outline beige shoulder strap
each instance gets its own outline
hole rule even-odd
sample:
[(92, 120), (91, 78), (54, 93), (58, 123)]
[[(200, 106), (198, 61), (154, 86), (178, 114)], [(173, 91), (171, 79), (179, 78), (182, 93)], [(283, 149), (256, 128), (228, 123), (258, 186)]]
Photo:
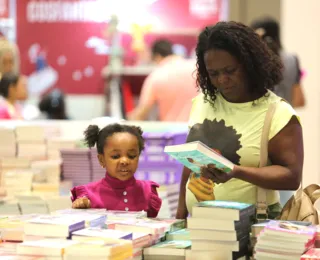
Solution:
[[(268, 139), (271, 126), (272, 119), (274, 115), (277, 105), (277, 103), (272, 103), (271, 105), (270, 103), (268, 110), (266, 114), (263, 128), (262, 132), (260, 148), (260, 162), (259, 167), (263, 167), (267, 166), (268, 160)], [(267, 206), (268, 208), (267, 201), (267, 190), (260, 187), (257, 187), (257, 192), (256, 209), (257, 207), (256, 216), (258, 221), (267, 219)]]

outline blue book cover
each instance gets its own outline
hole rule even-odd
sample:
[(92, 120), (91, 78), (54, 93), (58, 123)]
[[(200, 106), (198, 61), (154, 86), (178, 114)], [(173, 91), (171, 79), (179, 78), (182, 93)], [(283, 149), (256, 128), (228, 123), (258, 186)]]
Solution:
[(198, 207), (217, 208), (229, 209), (241, 211), (249, 208), (253, 208), (255, 206), (252, 204), (243, 203), (239, 202), (227, 201), (211, 200), (213, 201), (205, 201), (199, 202), (194, 206)]
[(227, 173), (231, 172), (233, 170), (234, 164), (230, 161), (218, 153), (201, 142), (197, 141), (198, 142), (192, 142), (180, 145), (166, 146), (164, 152), (168, 154), (184, 165), (186, 167), (196, 173), (200, 173), (200, 168), (203, 166), (213, 165), (215, 167)]

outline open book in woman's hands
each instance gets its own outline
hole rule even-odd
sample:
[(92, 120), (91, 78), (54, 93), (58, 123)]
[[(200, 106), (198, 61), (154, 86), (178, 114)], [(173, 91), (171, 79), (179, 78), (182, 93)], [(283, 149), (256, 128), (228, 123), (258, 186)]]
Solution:
[(192, 142), (179, 145), (165, 146), (164, 152), (168, 154), (177, 160), (185, 166), (191, 170), (196, 173), (200, 173), (200, 168), (205, 167), (211, 164), (218, 169), (227, 173), (231, 172), (233, 170), (234, 164), (230, 161), (218, 153), (201, 142), (197, 140), (196, 142)]

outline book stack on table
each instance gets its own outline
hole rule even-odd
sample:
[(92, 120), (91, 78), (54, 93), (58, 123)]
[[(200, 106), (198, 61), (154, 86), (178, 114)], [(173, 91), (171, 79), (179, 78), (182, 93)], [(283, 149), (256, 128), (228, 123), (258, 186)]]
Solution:
[(0, 221), (0, 232), (2, 235), (2, 243), (0, 243), (0, 259), (33, 259), (48, 259), (53, 260), (72, 259), (91, 259), (95, 260), (110, 259), (118, 259), (122, 260), (129, 259), (139, 260), (143, 258), (144, 249), (160, 243), (165, 240), (167, 233), (179, 230), (185, 227), (185, 221), (172, 219), (148, 219), (145, 212), (131, 212), (109, 211), (97, 209), (80, 210), (74, 209), (66, 209), (57, 211), (50, 215), (32, 215), (3, 217)]
[(190, 238), (192, 242), (191, 250), (188, 254), (190, 258), (209, 259), (237, 259), (247, 255), (252, 220), (255, 213), (255, 206), (250, 204), (222, 201), (204, 201), (195, 205), (192, 210), (192, 216), (188, 220), (188, 227), (190, 231)]
[(265, 227), (259, 234), (257, 238), (257, 242), (254, 251), (254, 258), (258, 260), (276, 259), (283, 260), (288, 259), (292, 260), (296, 259), (300, 259), (301, 255), (305, 252), (314, 247), (316, 235), (316, 226), (308, 226), (300, 225), (285, 221), (270, 221)]

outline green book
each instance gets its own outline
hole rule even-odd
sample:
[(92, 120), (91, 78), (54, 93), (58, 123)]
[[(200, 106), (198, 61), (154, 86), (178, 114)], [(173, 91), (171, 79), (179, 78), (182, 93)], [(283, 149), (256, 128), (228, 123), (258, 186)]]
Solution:
[(155, 248), (168, 248), (183, 249), (187, 249), (191, 247), (191, 241), (181, 240), (175, 240), (173, 241), (165, 241), (160, 243), (153, 246)]
[(192, 218), (210, 218), (226, 220), (231, 220), (238, 221), (245, 217), (250, 217), (255, 214), (255, 205), (245, 203), (229, 201), (223, 201), (216, 200), (212, 201), (203, 201), (196, 204), (195, 205), (192, 210)]
[(173, 231), (175, 232), (170, 232), (166, 234), (166, 239), (167, 241), (182, 240), (190, 240), (190, 231), (187, 229), (180, 229), (182, 230)]
[(168, 256), (172, 257), (177, 256), (185, 256), (185, 253), (186, 249), (190, 249), (191, 247), (191, 241), (176, 240), (172, 241), (169, 241), (161, 242), (151, 247), (147, 248), (144, 249), (144, 257), (148, 259), (155, 259), (148, 256), (166, 256), (165, 260), (166, 259), (172, 259), (166, 257)]

